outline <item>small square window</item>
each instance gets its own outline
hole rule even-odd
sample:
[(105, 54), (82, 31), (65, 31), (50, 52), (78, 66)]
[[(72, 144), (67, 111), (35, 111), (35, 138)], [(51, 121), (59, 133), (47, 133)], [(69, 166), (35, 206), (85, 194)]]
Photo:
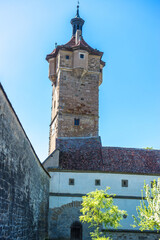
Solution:
[(79, 126), (80, 123), (80, 119), (76, 119), (76, 117), (74, 120), (74, 124), (75, 126)]
[(69, 185), (74, 185), (75, 183), (73, 178), (70, 178), (69, 181)]
[(122, 180), (122, 187), (128, 187), (128, 180)]
[(83, 59), (84, 59), (84, 54), (80, 54), (80, 58)]
[[(153, 185), (154, 181), (151, 181), (151, 188), (153, 188)], [(157, 181), (155, 181), (156, 187), (157, 185)]]
[(95, 186), (100, 186), (101, 184), (101, 183), (100, 179), (96, 179), (95, 182)]
[(69, 55), (66, 55), (66, 59), (69, 60)]

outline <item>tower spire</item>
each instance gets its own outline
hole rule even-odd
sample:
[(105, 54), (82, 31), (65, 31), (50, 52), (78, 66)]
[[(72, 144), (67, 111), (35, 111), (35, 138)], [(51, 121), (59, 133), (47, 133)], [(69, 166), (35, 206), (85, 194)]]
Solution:
[(80, 17), (79, 10), (79, 2), (78, 0), (77, 6), (77, 10), (75, 18), (71, 19), (71, 23), (73, 27), (73, 29), (72, 34), (74, 37), (78, 29), (79, 30), (80, 30), (82, 34), (82, 26), (83, 28), (84, 20)]
[(80, 18), (79, 11), (79, 2), (78, 0), (77, 8), (77, 12), (76, 17)]

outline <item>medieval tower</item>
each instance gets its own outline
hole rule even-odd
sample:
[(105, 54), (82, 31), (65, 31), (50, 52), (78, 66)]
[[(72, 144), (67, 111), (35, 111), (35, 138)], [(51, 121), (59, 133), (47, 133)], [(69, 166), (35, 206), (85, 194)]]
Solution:
[(82, 31), (84, 21), (79, 14), (79, 6), (77, 6), (77, 12), (75, 18), (71, 19), (72, 29), (72, 38), (66, 45), (57, 46), (51, 54), (47, 55), (46, 59), (49, 63), (49, 78), (52, 82), (53, 89), (52, 94), (52, 109), (50, 129), (49, 152), (50, 154), (56, 147), (56, 138), (73, 137), (94, 137), (98, 136), (98, 122), (99, 116), (98, 112), (99, 92), (99, 86), (102, 82), (102, 71), (105, 63), (101, 60), (103, 53), (97, 50), (92, 48), (84, 41)]
[(108, 185), (111, 189), (111, 193), (115, 193), (114, 202), (119, 208), (127, 211), (128, 216), (125, 215), (121, 222), (122, 226), (116, 232), (112, 229), (103, 229), (108, 235), (112, 233), (112, 239), (133, 240), (139, 240), (143, 239), (150, 240), (155, 240), (160, 237), (153, 231), (142, 233), (137, 229), (132, 228), (133, 221), (132, 214), (136, 215), (136, 208), (141, 198), (141, 191), (145, 180), (148, 185), (160, 174), (160, 151), (154, 150), (137, 149), (116, 147), (102, 147), (101, 140), (98, 129), (99, 121), (99, 87), (102, 82), (103, 74), (102, 74), (105, 64), (102, 60), (103, 53), (89, 46), (85, 41), (83, 37), (83, 31), (84, 20), (80, 17), (78, 4), (75, 18), (71, 19), (72, 29), (72, 36), (70, 41), (63, 45), (57, 45), (51, 54), (48, 54), (46, 58), (49, 64), (49, 79), (51, 80), (53, 89), (52, 94), (52, 108), (49, 143), (49, 155), (43, 165), (49, 173), (51, 177), (50, 181), (48, 231), (49, 239), (56, 240), (91, 240), (90, 229), (87, 224), (81, 223), (79, 220), (82, 198), (86, 194), (97, 189), (105, 189)]

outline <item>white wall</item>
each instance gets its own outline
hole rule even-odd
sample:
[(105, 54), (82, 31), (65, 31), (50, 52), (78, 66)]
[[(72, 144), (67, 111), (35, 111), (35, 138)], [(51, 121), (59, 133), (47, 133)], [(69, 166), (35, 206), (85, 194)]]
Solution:
[[(133, 220), (132, 215), (136, 215), (136, 208), (140, 203), (140, 199), (131, 199), (128, 197), (141, 197), (141, 190), (143, 189), (144, 181), (148, 184), (155, 179), (157, 180), (158, 178), (157, 176), (139, 175), (122, 174), (100, 173), (91, 173), (69, 172), (50, 172), (51, 178), (50, 189), (50, 193), (61, 193), (63, 196), (50, 196), (49, 205), (50, 208), (60, 207), (60, 206), (64, 205), (73, 201), (82, 201), (81, 197), (74, 196), (73, 194), (85, 194), (91, 191), (98, 189), (105, 189), (107, 185), (111, 187), (110, 193), (116, 194), (118, 196), (123, 196), (123, 199), (119, 198), (114, 198), (114, 204), (118, 206), (122, 210), (126, 210), (128, 214), (127, 218), (121, 221), (122, 229), (134, 229), (129, 225), (133, 224)], [(124, 180), (128, 180), (128, 187), (122, 187), (121, 182), (122, 178)], [(69, 185), (69, 178), (75, 178), (75, 185)], [(101, 179), (101, 186), (95, 186), (95, 179)], [(64, 195), (68, 193), (68, 196)]]
[[(110, 193), (113, 193), (117, 195), (130, 196), (141, 196), (141, 189), (143, 188), (144, 182), (145, 181), (149, 184), (154, 179), (158, 179), (158, 176), (138, 175), (121, 174), (101, 173), (89, 173), (67, 172), (50, 172), (51, 177), (50, 188), (50, 192), (57, 193), (69, 193), (76, 194), (74, 193), (84, 194), (97, 189), (105, 189), (107, 185), (108, 186), (111, 187)], [(122, 187), (121, 182), (121, 180), (128, 180), (128, 187)], [(75, 180), (75, 185), (69, 185), (69, 178), (74, 178)], [(101, 185), (99, 186), (95, 186), (95, 179), (100, 179), (101, 181)]]

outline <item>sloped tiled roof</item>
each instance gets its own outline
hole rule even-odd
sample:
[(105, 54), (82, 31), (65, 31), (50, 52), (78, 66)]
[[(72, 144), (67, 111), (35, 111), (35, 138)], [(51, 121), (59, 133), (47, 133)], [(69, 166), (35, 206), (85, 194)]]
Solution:
[(151, 150), (131, 148), (109, 147), (101, 147), (101, 141), (99, 137), (96, 138), (75, 138), (57, 139), (57, 147), (60, 151), (59, 168), (65, 170), (74, 170), (91, 171), (95, 171), (117, 173), (145, 174), (155, 174), (160, 175), (160, 150)]
[[(63, 45), (58, 45), (51, 53), (47, 55), (46, 60), (50, 60), (49, 59), (57, 56), (58, 52), (60, 49), (65, 50), (72, 51), (78, 49), (86, 50), (87, 51), (91, 54), (97, 55), (102, 57), (103, 53), (104, 52), (101, 52), (96, 49), (94, 49), (87, 44), (83, 38), (82, 36), (81, 38), (77, 44), (76, 43), (75, 38), (76, 40), (75, 36), (72, 36), (71, 40), (67, 43)], [(101, 59), (101, 64), (105, 65), (105, 64)]]
[(57, 139), (57, 147), (60, 151), (59, 167), (62, 169), (71, 170), (90, 170), (101, 169), (102, 164), (103, 166), (102, 160), (101, 147), (101, 143), (100, 138), (96, 137), (98, 138), (79, 138), (75, 139), (70, 138), (62, 139)]
[(150, 150), (142, 149), (130, 148), (110, 147), (102, 147), (103, 167), (104, 171), (115, 172), (119, 172), (149, 174), (160, 174), (160, 150)]

